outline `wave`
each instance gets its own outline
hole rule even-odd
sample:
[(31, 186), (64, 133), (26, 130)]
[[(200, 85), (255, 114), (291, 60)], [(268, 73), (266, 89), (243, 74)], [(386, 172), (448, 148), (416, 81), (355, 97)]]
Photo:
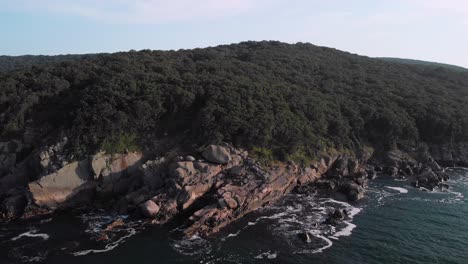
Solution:
[(269, 251), (262, 253), (254, 257), (256, 259), (276, 259), (278, 254), (277, 252), (273, 252), (273, 253)]
[[(322, 198), (317, 195), (306, 196), (298, 198), (297, 196), (292, 195), (273, 208), (266, 208), (263, 212), (263, 216), (257, 218), (255, 223), (249, 222), (248, 225), (253, 225), (259, 222), (268, 221), (266, 223), (274, 235), (281, 237), (294, 247), (292, 250), (295, 254), (312, 254), (321, 253), (333, 245), (332, 239), (336, 240), (342, 237), (349, 236), (357, 226), (352, 223), (354, 217), (362, 211), (362, 208), (356, 207), (347, 202), (325, 197)], [(347, 220), (342, 222), (336, 226), (330, 226), (323, 223), (330, 213), (336, 209), (346, 209), (348, 216)], [(308, 241), (300, 240), (297, 237), (305, 233), (310, 235)]]
[(325, 250), (331, 247), (332, 247), (333, 243), (330, 239), (322, 235), (318, 234), (312, 234), (313, 236), (322, 240), (325, 241), (326, 244), (316, 249), (306, 249), (298, 251), (293, 252), (293, 254), (314, 254), (321, 253)]
[(38, 237), (44, 239), (42, 240), (47, 240), (51, 237), (47, 234), (43, 233), (35, 233), (39, 230), (35, 229), (33, 229), (29, 231), (21, 234), (11, 239), (11, 241), (15, 241), (20, 239), (24, 237), (30, 237), (34, 238)]
[(127, 239), (136, 234), (136, 230), (132, 228), (128, 228), (129, 234), (126, 235), (119, 238), (117, 241), (106, 244), (104, 249), (93, 249), (85, 250), (73, 253), (72, 254), (72, 255), (77, 256), (81, 256), (86, 255), (92, 253), (101, 253), (113, 250), (121, 244), (125, 242)]
[(408, 193), (408, 190), (404, 188), (400, 187), (385, 186), (385, 188), (391, 189), (397, 191), (401, 193), (405, 193), (404, 194)]
[(349, 236), (351, 235), (353, 230), (357, 227), (356, 225), (350, 222), (346, 221), (344, 221), (344, 223), (346, 226), (347, 227), (343, 228), (339, 231), (333, 234), (333, 235), (329, 237), (333, 239), (337, 239), (340, 237), (344, 237)]
[(198, 256), (207, 255), (211, 253), (212, 251), (212, 245), (206, 240), (200, 237), (200, 236), (195, 235), (187, 239), (178, 240), (173, 242), (172, 245), (173, 249), (179, 253), (179, 254), (187, 256)]

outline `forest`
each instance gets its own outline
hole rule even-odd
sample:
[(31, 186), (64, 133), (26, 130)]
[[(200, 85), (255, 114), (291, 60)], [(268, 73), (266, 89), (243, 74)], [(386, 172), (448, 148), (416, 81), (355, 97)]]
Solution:
[(312, 157), (320, 153), (333, 150), (353, 152), (367, 145), (389, 149), (420, 145), (426, 143), (452, 143), (468, 141), (468, 73), (434, 65), (406, 64), (361, 56), (306, 43), (289, 44), (273, 41), (240, 43), (200, 49), (171, 51), (155, 51), (147, 50), (79, 56), (24, 58), (0, 57), (0, 141), (18, 139), (38, 146), (65, 136), (69, 138), (68, 149), (76, 157), (91, 154), (103, 149), (109, 152), (120, 152), (132, 149), (151, 149), (169, 138), (175, 144), (205, 145), (210, 143), (229, 142), (237, 146), (273, 154), (278, 158), (305, 156)]

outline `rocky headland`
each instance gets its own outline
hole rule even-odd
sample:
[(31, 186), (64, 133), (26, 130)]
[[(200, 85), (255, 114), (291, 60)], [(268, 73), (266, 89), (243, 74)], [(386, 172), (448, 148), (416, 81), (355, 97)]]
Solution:
[[(426, 151), (395, 151), (376, 152), (372, 150), (362, 151), (359, 157), (344, 154), (326, 155), (306, 166), (290, 162), (275, 161), (264, 163), (253, 159), (246, 150), (235, 148), (230, 144), (210, 145), (195, 153), (183, 153), (169, 152), (165, 156), (149, 159), (142, 153), (134, 152), (112, 155), (101, 152), (80, 160), (74, 160), (64, 154), (67, 137), (59, 142), (32, 152), (18, 163), (24, 149), (19, 142), (2, 143), (1, 150), (0, 217), (5, 221), (19, 221), (59, 210), (73, 209), (77, 207), (96, 208), (145, 220), (146, 224), (163, 224), (177, 217), (182, 218), (185, 226), (183, 233), (187, 236), (199, 235), (206, 236), (215, 233), (230, 223), (253, 211), (273, 203), (292, 191), (301, 192), (314, 191), (318, 189), (342, 194), (345, 199), (356, 201), (364, 197), (368, 181), (380, 175), (411, 178), (414, 186), (428, 190), (448, 188), (446, 171), (438, 162), (448, 165), (467, 165), (467, 160), (459, 157), (468, 157), (466, 145), (458, 148), (454, 154), (446, 153), (448, 148), (440, 147), (434, 156), (437, 161)], [(331, 212), (326, 224), (335, 224), (346, 218), (347, 212)], [(121, 220), (117, 223), (112, 223), (109, 228), (126, 224)]]

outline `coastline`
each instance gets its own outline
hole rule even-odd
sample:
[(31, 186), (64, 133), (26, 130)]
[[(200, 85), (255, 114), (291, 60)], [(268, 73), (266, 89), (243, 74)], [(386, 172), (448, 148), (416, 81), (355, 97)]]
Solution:
[[(208, 146), (200, 153), (182, 156), (172, 153), (167, 156), (149, 160), (141, 153), (134, 153), (111, 155), (99, 153), (81, 161), (65, 162), (60, 153), (66, 143), (65, 139), (28, 159), (22, 165), (37, 161), (43, 171), (39, 179), (28, 183), (26, 188), (12, 189), (2, 197), (3, 220), (18, 221), (52, 213), (56, 210), (70, 210), (76, 208), (100, 209), (110, 213), (129, 215), (129, 219), (139, 219), (146, 224), (155, 225), (163, 224), (176, 219), (183, 222), (183, 234), (188, 238), (195, 236), (209, 236), (245, 215), (273, 204), (291, 192), (306, 193), (320, 189), (330, 193), (339, 193), (343, 200), (354, 201), (362, 199), (369, 181), (380, 175), (411, 178), (414, 187), (430, 190), (448, 188), (446, 171), (427, 153), (392, 151), (381, 153), (363, 152), (359, 158), (346, 155), (325, 156), (305, 167), (292, 162), (275, 162), (265, 165), (250, 157), (247, 151), (235, 148), (228, 144)], [(331, 213), (325, 224), (334, 225), (346, 220), (348, 212), (337, 211)], [(96, 238), (106, 242), (106, 232), (117, 226), (127, 225), (124, 219), (118, 219)], [(2, 183), (8, 182), (9, 178), (4, 176)], [(25, 170), (16, 168), (16, 172)]]

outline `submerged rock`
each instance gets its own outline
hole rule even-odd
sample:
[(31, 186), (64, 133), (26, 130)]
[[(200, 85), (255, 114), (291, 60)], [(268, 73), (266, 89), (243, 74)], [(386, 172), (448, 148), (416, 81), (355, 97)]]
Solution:
[(312, 235), (308, 232), (304, 232), (299, 234), (300, 239), (301, 239), (306, 243), (310, 243), (312, 241), (311, 238)]
[(116, 220), (115, 221), (108, 225), (107, 226), (105, 229), (105, 231), (110, 231), (118, 227), (124, 226), (125, 225), (124, 221), (120, 218)]

